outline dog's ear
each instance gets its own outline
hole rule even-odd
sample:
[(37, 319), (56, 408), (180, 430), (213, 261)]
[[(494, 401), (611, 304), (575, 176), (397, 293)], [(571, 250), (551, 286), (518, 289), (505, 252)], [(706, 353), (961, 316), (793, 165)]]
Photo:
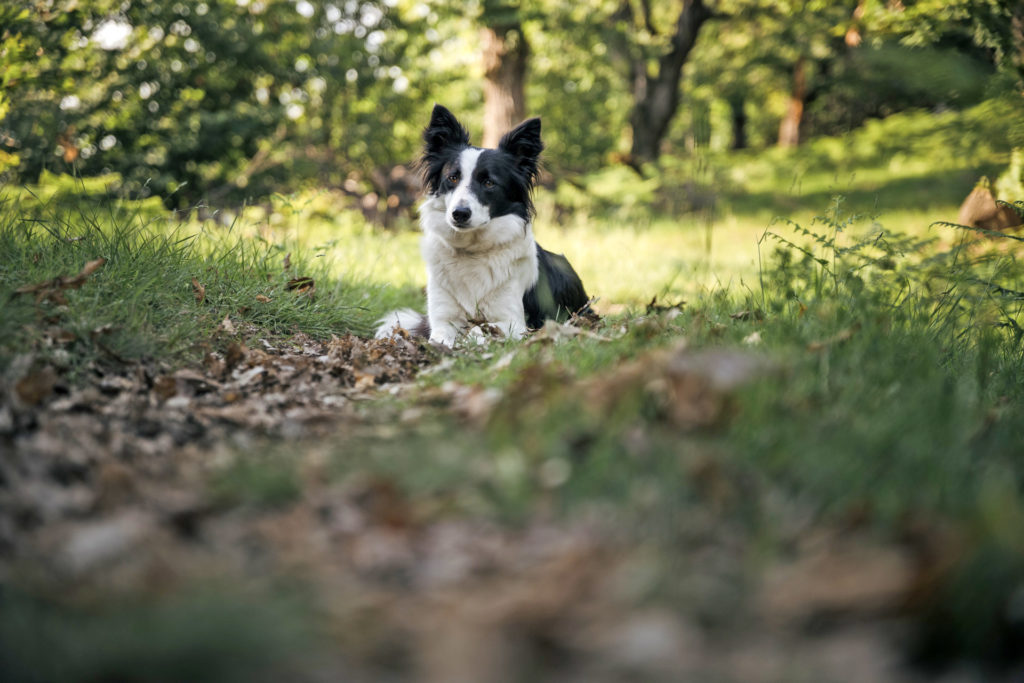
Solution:
[(436, 153), (446, 148), (456, 146), (469, 146), (469, 136), (468, 132), (448, 109), (439, 104), (435, 104), (428, 127), (424, 131), (423, 136), (427, 153)]
[(535, 181), (538, 170), (538, 158), (543, 149), (543, 144), (541, 140), (541, 122), (539, 118), (532, 118), (525, 121), (515, 128), (504, 135), (499, 142), (498, 149), (506, 152), (516, 157), (520, 167), (527, 172), (531, 181)]
[(429, 193), (433, 194), (437, 192), (443, 175), (443, 166), (450, 157), (453, 150), (469, 146), (469, 137), (468, 132), (448, 109), (435, 103), (430, 121), (423, 134), (425, 146), (423, 154), (418, 164), (420, 171), (423, 175), (425, 185)]

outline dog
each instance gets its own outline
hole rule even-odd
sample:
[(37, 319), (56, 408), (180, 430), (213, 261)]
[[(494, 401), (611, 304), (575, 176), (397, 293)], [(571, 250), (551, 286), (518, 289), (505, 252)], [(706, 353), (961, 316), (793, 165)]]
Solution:
[(535, 242), (532, 227), (534, 212), (532, 196), (538, 177), (540, 155), (543, 149), (540, 118), (528, 119), (503, 136), (495, 150), (471, 146), (468, 131), (446, 107), (435, 105), (423, 135), (424, 149), (419, 165), (427, 195), (419, 210), (422, 233), (421, 251), (427, 270), (427, 316), (410, 309), (394, 311), (378, 321), (377, 338), (389, 337), (399, 328), (451, 348), (462, 334), (483, 335), (488, 327), (507, 338), (518, 339), (550, 319), (562, 321), (576, 314), (592, 314), (582, 281), (565, 257), (548, 251)]

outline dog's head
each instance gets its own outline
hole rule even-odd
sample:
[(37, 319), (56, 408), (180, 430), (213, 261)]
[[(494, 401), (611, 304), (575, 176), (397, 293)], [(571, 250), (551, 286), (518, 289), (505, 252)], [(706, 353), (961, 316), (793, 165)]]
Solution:
[(492, 219), (512, 214), (529, 221), (533, 213), (532, 192), (538, 173), (538, 159), (542, 150), (540, 118), (526, 120), (504, 136), (495, 150), (470, 146), (468, 133), (449, 110), (440, 105), (435, 105), (430, 122), (423, 134), (425, 145), (421, 165), (428, 194), (444, 199), (446, 223), (455, 231), (470, 230), (487, 225)]

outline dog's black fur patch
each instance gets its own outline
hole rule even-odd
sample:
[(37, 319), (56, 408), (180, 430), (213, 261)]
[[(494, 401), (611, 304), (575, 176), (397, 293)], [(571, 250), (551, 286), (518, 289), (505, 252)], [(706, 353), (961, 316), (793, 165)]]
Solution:
[(564, 255), (549, 252), (537, 244), (538, 268), (538, 279), (536, 284), (524, 294), (523, 300), (527, 327), (534, 329), (542, 327), (546, 319), (553, 319), (561, 322), (578, 313), (582, 314), (590, 312), (589, 299), (580, 278)]

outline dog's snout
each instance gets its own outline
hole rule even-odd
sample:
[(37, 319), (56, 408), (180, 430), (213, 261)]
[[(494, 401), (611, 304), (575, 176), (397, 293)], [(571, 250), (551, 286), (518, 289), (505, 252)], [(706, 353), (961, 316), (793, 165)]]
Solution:
[(461, 226), (465, 225), (469, 222), (471, 215), (471, 210), (466, 206), (458, 206), (451, 213), (452, 220), (456, 225)]

